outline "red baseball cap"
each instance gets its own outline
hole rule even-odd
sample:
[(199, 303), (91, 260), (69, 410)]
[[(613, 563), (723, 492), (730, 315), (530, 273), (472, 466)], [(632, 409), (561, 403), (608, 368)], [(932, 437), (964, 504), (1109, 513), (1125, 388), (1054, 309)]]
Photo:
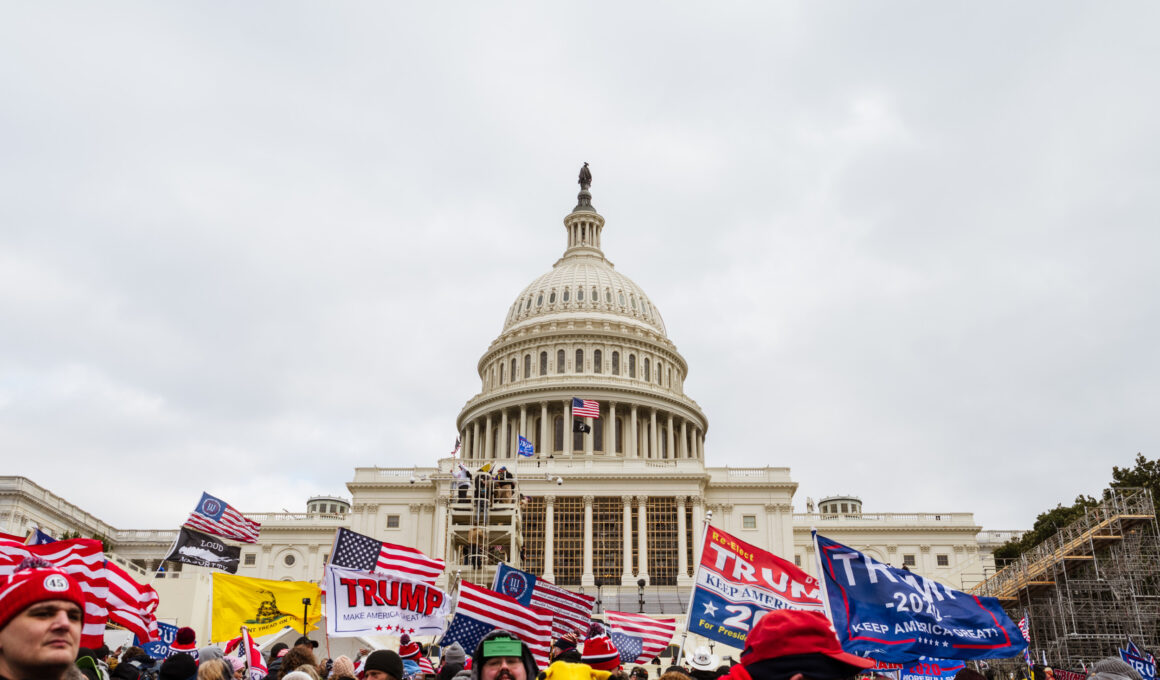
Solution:
[(768, 612), (762, 617), (747, 636), (744, 649), (740, 657), (741, 664), (748, 666), (761, 661), (784, 656), (807, 654), (819, 654), (861, 669), (866, 669), (875, 665), (877, 661), (844, 652), (829, 619), (822, 612), (779, 609)]

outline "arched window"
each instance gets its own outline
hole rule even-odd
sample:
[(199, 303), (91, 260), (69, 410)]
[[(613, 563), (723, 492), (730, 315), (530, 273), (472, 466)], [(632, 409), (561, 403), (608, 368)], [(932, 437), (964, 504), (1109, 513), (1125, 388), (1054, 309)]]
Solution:
[(562, 295), (562, 301), (566, 303), (570, 300), (570, 288), (564, 288)]
[(536, 306), (538, 307), (542, 306), (544, 300), (542, 291), (537, 297)]
[(577, 301), (580, 302), (584, 301), (584, 290), (582, 287), (578, 287), (577, 294)]
[(561, 348), (557, 353), (557, 365), (556, 370), (557, 374), (562, 374), (565, 370), (565, 351)]
[(505, 366), (501, 363), (499, 367), (499, 385), (504, 385), (505, 370)]
[(613, 351), (611, 357), (611, 364), (612, 362), (611, 370), (613, 375), (620, 375), (620, 356), (618, 351)]
[(628, 372), (630, 378), (636, 378), (636, 358), (634, 354), (630, 354), (628, 357)]
[(625, 307), (625, 299), (624, 295), (622, 292), (618, 293), (619, 305), (623, 307), (624, 305)]
[(513, 357), (510, 364), (510, 370), (509, 374), (511, 378), (511, 381), (515, 381), (518, 374), (517, 371), (517, 360)]
[(605, 294), (605, 299), (607, 304), (611, 304), (612, 302), (612, 295), (611, 290), (606, 289)]
[(663, 364), (659, 359), (656, 365), (656, 375), (658, 384), (663, 384), (662, 378)]
[(597, 288), (594, 286), (591, 290), (591, 299), (593, 303), (599, 302), (599, 297)]
[(623, 429), (622, 431), (623, 418), (617, 418), (614, 422), (615, 433), (614, 436), (614, 449), (613, 453), (621, 453), (625, 450), (623, 442)]
[(645, 381), (650, 381), (650, 362), (649, 358), (645, 358), (643, 364), (643, 377)]
[(583, 373), (584, 361), (584, 353), (582, 349), (577, 349), (575, 352), (575, 364), (574, 368), (575, 372), (579, 373)]
[(553, 450), (558, 452), (563, 450), (564, 437), (563, 418), (562, 416), (556, 416), (554, 419), (554, 446)]
[(594, 373), (598, 374), (602, 373), (602, 351), (598, 349), (593, 351), (593, 361)]
[(556, 292), (554, 289), (550, 292), (549, 297), (549, 304), (554, 304), (556, 300)]
[(532, 303), (532, 298), (530, 295), (526, 302), (525, 310), (530, 310)]
[(543, 376), (547, 375), (548, 365), (548, 355), (546, 351), (540, 352), (540, 360), (539, 375)]
[(593, 444), (594, 451), (604, 452), (604, 447), (603, 434), (604, 430), (603, 423), (599, 420), (594, 421), (592, 426)]
[(668, 438), (667, 431), (667, 427), (661, 427), (657, 437), (660, 439), (661, 457), (665, 459), (669, 458), (669, 453), (667, 443)]
[(524, 358), (524, 378), (528, 380), (531, 376), (531, 354), (526, 354)]

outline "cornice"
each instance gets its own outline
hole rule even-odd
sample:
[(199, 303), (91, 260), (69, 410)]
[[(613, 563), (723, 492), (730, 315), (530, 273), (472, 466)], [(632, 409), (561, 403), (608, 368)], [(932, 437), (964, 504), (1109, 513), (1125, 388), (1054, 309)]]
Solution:
[[(931, 533), (948, 533), (976, 535), (983, 528), (979, 526), (947, 526), (943, 525), (935, 526), (913, 524), (915, 525), (863, 526), (837, 526), (815, 525), (820, 533), (826, 530), (835, 530), (845, 533)], [(811, 526), (800, 525), (794, 524), (794, 533), (809, 534), (811, 530)]]

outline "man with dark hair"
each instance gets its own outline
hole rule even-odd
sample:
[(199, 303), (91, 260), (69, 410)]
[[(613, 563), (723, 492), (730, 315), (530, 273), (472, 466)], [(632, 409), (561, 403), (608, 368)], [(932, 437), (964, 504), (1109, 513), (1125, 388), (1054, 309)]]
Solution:
[(477, 646), (472, 656), (472, 680), (536, 680), (539, 670), (529, 647), (511, 633), (501, 630), (494, 630), (486, 635)]
[(58, 680), (64, 677), (76, 658), (83, 624), (85, 596), (79, 585), (64, 572), (41, 560), (26, 560), (0, 587), (0, 677), (12, 680)]
[(764, 615), (747, 636), (739, 665), (733, 667), (728, 677), (733, 680), (845, 680), (875, 665), (875, 661), (844, 652), (829, 620), (820, 612), (790, 610), (772, 610)]

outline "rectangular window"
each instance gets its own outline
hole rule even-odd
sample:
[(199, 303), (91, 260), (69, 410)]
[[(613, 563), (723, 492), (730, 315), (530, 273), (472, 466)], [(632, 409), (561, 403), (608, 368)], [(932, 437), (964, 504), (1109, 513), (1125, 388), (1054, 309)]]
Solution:
[(802, 565), (802, 558), (800, 554), (795, 554), (794, 559), (794, 565), (800, 568)]
[(256, 566), (256, 553), (244, 553), (244, 566)]
[(391, 529), (396, 529), (400, 527), (400, 515), (388, 515), (386, 518), (386, 528)]
[(903, 565), (908, 567), (912, 567), (916, 565), (915, 555), (911, 554), (903, 554)]
[(936, 555), (936, 560), (937, 566), (942, 567), (949, 567), (949, 555), (943, 554)]
[(756, 517), (755, 515), (742, 515), (742, 528), (747, 529), (757, 529)]

